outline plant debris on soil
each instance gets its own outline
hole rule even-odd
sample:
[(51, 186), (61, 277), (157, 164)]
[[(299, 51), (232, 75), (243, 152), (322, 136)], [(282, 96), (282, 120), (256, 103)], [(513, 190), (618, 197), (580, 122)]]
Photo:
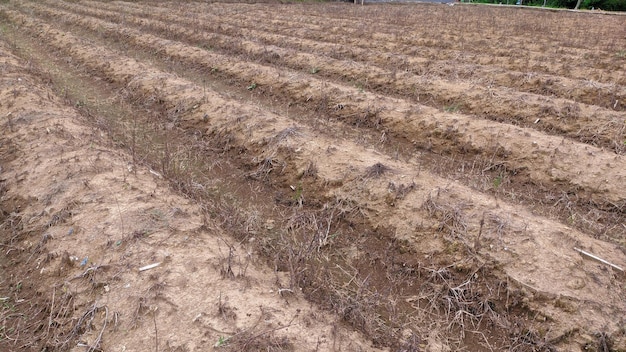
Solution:
[(611, 13), (552, 11), (501, 6), (423, 4), (271, 3), (159, 1), (0, 1), (0, 351), (571, 351), (626, 351), (626, 16)]

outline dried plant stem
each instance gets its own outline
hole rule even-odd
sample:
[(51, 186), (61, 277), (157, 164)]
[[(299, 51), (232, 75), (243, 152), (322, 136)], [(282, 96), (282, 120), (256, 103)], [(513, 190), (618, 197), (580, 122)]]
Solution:
[(155, 333), (155, 352), (158, 352), (159, 350), (158, 335), (158, 331), (156, 319), (156, 308), (153, 312), (153, 318)]

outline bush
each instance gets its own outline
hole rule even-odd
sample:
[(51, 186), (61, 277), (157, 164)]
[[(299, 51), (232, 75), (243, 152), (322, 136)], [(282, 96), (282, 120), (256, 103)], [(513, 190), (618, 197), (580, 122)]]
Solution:
[[(590, 9), (592, 8), (610, 11), (626, 11), (626, 0), (584, 0), (581, 4), (580, 9)], [(568, 8), (572, 9), (576, 6), (577, 0), (546, 0), (546, 7), (555, 7)], [(543, 6), (544, 2), (543, 0), (523, 0), (523, 5), (536, 6)], [(488, 3), (494, 3), (496, 4), (501, 3), (506, 4), (507, 0), (473, 0), (473, 2)], [(508, 0), (509, 5), (515, 4), (518, 0)]]
[(626, 11), (626, 1), (622, 0), (603, 0), (597, 5), (593, 5), (600, 8), (604, 10), (615, 11)]

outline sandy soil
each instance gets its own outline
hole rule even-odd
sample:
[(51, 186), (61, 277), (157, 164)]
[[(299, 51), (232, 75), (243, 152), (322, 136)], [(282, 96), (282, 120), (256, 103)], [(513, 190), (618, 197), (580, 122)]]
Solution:
[[(166, 349), (200, 350), (212, 346), (222, 339), (240, 339), (240, 344), (256, 350), (265, 339), (269, 346), (293, 346), (296, 341), (321, 349), (374, 350), (355, 332), (345, 329), (337, 319), (313, 307), (280, 283), (287, 280), (284, 274), (273, 272), (253, 253), (234, 241), (217, 223), (203, 218), (199, 206), (189, 199), (174, 193), (158, 173), (146, 167), (133, 168), (128, 154), (106, 146), (99, 133), (52, 91), (3, 45), (2, 50), (2, 97), (5, 120), (2, 138), (3, 216), (4, 233), (3, 244), (3, 303), (13, 311), (34, 314), (17, 320), (3, 314), (3, 350), (37, 350), (49, 344), (61, 349), (85, 350), (84, 346), (105, 350), (150, 350), (157, 344)], [(23, 324), (45, 325), (38, 335), (22, 338), (14, 334)], [(139, 267), (160, 262), (157, 268), (141, 272)], [(18, 271), (10, 270), (14, 263), (25, 264)], [(44, 302), (49, 306), (36, 308)]]
[[(1, 212), (0, 347), (9, 350), (295, 350), (526, 351), (626, 349), (625, 293), (626, 241), (626, 105), (626, 16), (586, 13), (559, 13), (529, 9), (421, 4), (354, 6), (347, 4), (273, 4), (10, 1), (2, 4), (0, 180)], [(580, 28), (597, 40), (580, 39)]]

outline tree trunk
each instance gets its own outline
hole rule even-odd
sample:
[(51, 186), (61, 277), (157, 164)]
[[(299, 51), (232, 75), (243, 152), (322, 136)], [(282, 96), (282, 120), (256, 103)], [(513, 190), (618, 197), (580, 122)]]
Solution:
[(578, 0), (576, 5), (574, 9), (577, 10), (578, 10), (582, 2), (582, 0)]

